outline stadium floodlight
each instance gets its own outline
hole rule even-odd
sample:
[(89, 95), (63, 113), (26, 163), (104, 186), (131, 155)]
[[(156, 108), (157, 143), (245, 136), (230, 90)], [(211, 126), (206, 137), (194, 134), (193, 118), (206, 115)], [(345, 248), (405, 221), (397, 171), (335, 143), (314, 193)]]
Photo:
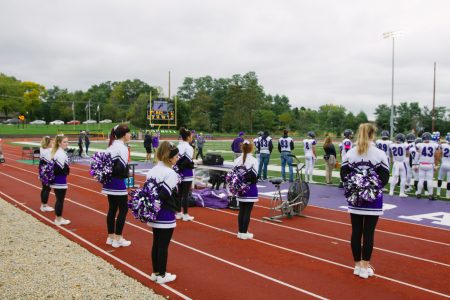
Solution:
[(391, 105), (390, 124), (390, 135), (391, 139), (393, 139), (394, 131), (394, 60), (395, 54), (394, 56), (395, 50), (395, 38), (403, 34), (403, 32), (401, 31), (390, 31), (392, 32), (387, 32), (383, 33), (383, 37), (384, 39), (391, 38), (392, 40), (392, 85), (391, 92), (392, 90), (391, 97)]

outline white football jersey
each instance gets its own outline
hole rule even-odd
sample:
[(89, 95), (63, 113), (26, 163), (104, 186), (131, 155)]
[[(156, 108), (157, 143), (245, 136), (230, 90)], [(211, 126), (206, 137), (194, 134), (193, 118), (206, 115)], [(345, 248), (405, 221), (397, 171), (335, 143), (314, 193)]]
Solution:
[(419, 164), (434, 164), (435, 160), (434, 158), (436, 151), (439, 147), (439, 145), (435, 143), (418, 143), (416, 146), (417, 153), (418, 157), (418, 160)]
[(304, 139), (303, 144), (304, 142), (304, 147), (305, 157), (314, 157), (313, 148), (314, 145), (316, 145), (316, 140), (314, 139)]
[[(450, 164), (450, 143), (444, 143), (440, 145), (440, 147), (442, 151), (442, 159), (441, 163), (444, 164)], [(446, 179), (449, 180), (450, 180), (450, 179)]]
[(418, 163), (418, 158), (415, 142), (408, 144), (408, 149), (412, 162), (413, 165), (417, 165)]
[(346, 157), (347, 152), (353, 147), (353, 144), (351, 140), (347, 138), (343, 140), (342, 143), (339, 144), (339, 148), (341, 153), (342, 160), (344, 161)]
[(390, 146), (390, 151), (392, 154), (393, 160), (399, 162), (405, 162), (406, 160), (406, 154), (408, 150), (409, 147), (408, 144), (404, 143), (391, 143)]
[(388, 140), (384, 140), (380, 139), (376, 141), (376, 145), (380, 150), (384, 151), (388, 158), (389, 158), (391, 153), (390, 152), (390, 146), (392, 143), (392, 141)]

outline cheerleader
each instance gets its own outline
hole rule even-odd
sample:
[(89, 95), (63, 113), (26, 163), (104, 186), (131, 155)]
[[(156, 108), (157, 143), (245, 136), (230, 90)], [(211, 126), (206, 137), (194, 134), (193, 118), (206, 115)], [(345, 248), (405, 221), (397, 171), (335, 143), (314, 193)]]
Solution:
[(251, 213), (254, 203), (258, 201), (257, 176), (258, 165), (258, 161), (252, 155), (253, 146), (247, 139), (241, 144), (242, 155), (235, 159), (234, 166), (243, 166), (247, 169), (246, 178), (247, 182), (251, 182), (250, 188), (245, 194), (236, 196), (239, 203), (238, 226), (238, 231), (237, 238), (244, 240), (253, 238), (253, 234), (248, 232), (248, 229), (250, 221), (250, 217)]
[[(182, 180), (178, 188), (178, 197), (179, 207), (178, 212), (176, 216), (177, 219), (181, 219), (184, 221), (192, 221), (195, 217), (188, 215), (188, 198), (189, 192), (191, 188), (193, 180), (193, 173), (194, 165), (193, 160), (194, 150), (190, 144), (192, 141), (192, 135), (190, 131), (183, 127), (180, 128), (180, 133), (182, 140), (178, 145), (179, 155), (179, 159), (177, 164)], [(183, 209), (183, 213), (181, 213), (181, 206)]]
[(303, 141), (304, 145), (305, 161), (305, 181), (308, 182), (313, 183), (313, 171), (316, 158), (316, 143), (315, 136), (314, 132), (310, 131), (309, 133), (308, 131), (308, 138)]
[(130, 129), (125, 125), (116, 125), (111, 131), (109, 145), (105, 152), (110, 154), (113, 162), (112, 180), (109, 182), (103, 185), (102, 193), (107, 194), (109, 206), (106, 220), (107, 224), (108, 236), (106, 244), (110, 245), (115, 248), (122, 247), (126, 247), (130, 245), (131, 241), (125, 240), (122, 234), (128, 210), (128, 194), (125, 182), (125, 180), (128, 176), (128, 147), (125, 145), (130, 141), (131, 137)]
[(400, 177), (400, 190), (399, 197), (408, 197), (405, 193), (406, 180), (407, 176), (407, 163), (409, 155), (408, 146), (405, 142), (406, 138), (404, 134), (396, 134), (396, 142), (389, 145), (390, 149), (393, 159), (393, 164), (392, 175), (390, 185), (390, 190), (389, 195), (392, 196), (394, 195), (394, 189)]
[(447, 133), (446, 138), (445, 136), (446, 141), (447, 142), (442, 144), (441, 143), (440, 148), (442, 152), (441, 161), (441, 165), (439, 170), (438, 179), (438, 187), (437, 192), (438, 196), (440, 196), (441, 190), (441, 186), (444, 178), (446, 178), (447, 182), (447, 188), (446, 197), (450, 199), (450, 133)]
[(178, 208), (176, 196), (176, 192), (179, 176), (172, 168), (177, 163), (179, 151), (177, 147), (164, 140), (159, 146), (156, 153), (157, 159), (160, 161), (147, 173), (147, 179), (153, 178), (161, 187), (159, 191), (159, 198), (161, 202), (161, 209), (158, 213), (155, 220), (146, 224), (153, 228), (152, 262), (153, 272), (150, 277), (152, 281), (162, 284), (176, 280), (176, 275), (166, 272), (167, 261), (168, 257), (168, 247), (172, 237), (176, 223), (175, 213)]
[[(49, 163), (51, 159), (51, 151), (53, 144), (52, 139), (48, 136), (44, 136), (41, 141), (39, 169), (40, 169), (45, 165)], [(48, 203), (49, 195), (51, 190), (50, 186), (43, 183), (42, 184), (42, 188), (40, 196), (41, 196), (41, 205), (40, 210), (43, 212), (48, 212), (53, 211), (55, 210), (46, 203)]]
[(424, 182), (427, 182), (427, 188), (430, 196), (430, 200), (435, 200), (433, 192), (433, 179), (434, 171), (438, 162), (438, 157), (437, 153), (439, 149), (439, 145), (435, 143), (430, 142), (432, 137), (429, 132), (422, 133), (422, 138), (423, 142), (416, 145), (417, 152), (419, 165), (419, 177), (418, 188), (416, 192), (417, 198), (421, 198), (421, 193), (424, 186)]
[(65, 151), (68, 146), (68, 138), (62, 134), (58, 134), (55, 139), (51, 152), (51, 158), (55, 161), (54, 169), (54, 173), (55, 177), (54, 182), (49, 186), (54, 189), (54, 191), (56, 198), (55, 209), (55, 213), (56, 217), (54, 223), (59, 226), (63, 225), (67, 225), (71, 223), (71, 221), (67, 220), (62, 217), (65, 196), (68, 188), (67, 181), (67, 176), (70, 172), (69, 163), (68, 157)]
[[(382, 195), (373, 202), (363, 201), (359, 206), (348, 201), (348, 211), (350, 214), (352, 227), (351, 244), (352, 252), (355, 263), (353, 274), (366, 279), (370, 276), (374, 276), (374, 269), (369, 265), (373, 248), (374, 237), (375, 229), (379, 216), (383, 214), (382, 205), (383, 207), (383, 200)], [(356, 147), (348, 151), (346, 159), (343, 164), (340, 173), (342, 181), (345, 181), (348, 174), (350, 174), (353, 170), (362, 171), (369, 169), (373, 169), (378, 175), (383, 186), (386, 185), (389, 179), (389, 169), (386, 155), (382, 150), (378, 149), (373, 143), (376, 131), (376, 127), (369, 123), (364, 123), (359, 126), (358, 135), (358, 139), (356, 143)], [(361, 248), (361, 239), (363, 244)]]

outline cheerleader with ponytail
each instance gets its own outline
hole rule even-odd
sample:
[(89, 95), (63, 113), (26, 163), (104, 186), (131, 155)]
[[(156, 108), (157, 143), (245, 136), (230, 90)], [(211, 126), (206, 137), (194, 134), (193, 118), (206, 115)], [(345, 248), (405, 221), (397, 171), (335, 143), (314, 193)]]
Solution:
[(41, 141), (40, 156), (39, 168), (40, 172), (40, 178), (42, 183), (41, 198), (41, 205), (40, 210), (43, 212), (49, 212), (55, 210), (47, 204), (48, 202), (49, 196), (51, 189), (49, 183), (45, 181), (41, 173), (42, 168), (50, 163), (51, 159), (51, 151), (53, 144), (52, 139), (48, 136), (44, 136)]
[(105, 152), (111, 155), (113, 165), (112, 176), (111, 180), (103, 185), (102, 193), (107, 194), (109, 205), (109, 209), (107, 215), (107, 224), (108, 236), (106, 244), (110, 245), (115, 248), (129, 246), (132, 241), (125, 240), (122, 234), (128, 210), (128, 192), (124, 181), (128, 176), (128, 147), (125, 145), (130, 141), (131, 137), (130, 129), (125, 125), (116, 125), (111, 131), (109, 145)]

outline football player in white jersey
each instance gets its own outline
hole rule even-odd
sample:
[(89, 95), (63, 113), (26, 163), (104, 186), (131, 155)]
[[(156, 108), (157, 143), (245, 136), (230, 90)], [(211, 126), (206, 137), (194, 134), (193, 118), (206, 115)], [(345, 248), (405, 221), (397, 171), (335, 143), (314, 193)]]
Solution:
[[(345, 161), (347, 152), (353, 147), (353, 143), (352, 141), (353, 135), (353, 131), (349, 129), (345, 129), (343, 134), (344, 136), (344, 140), (339, 145), (339, 150), (341, 158), (341, 161), (343, 162)], [(343, 184), (341, 181), (338, 187), (343, 188)]]
[(447, 182), (447, 188), (446, 197), (450, 199), (450, 132), (447, 134), (445, 138), (446, 142), (440, 145), (441, 154), (441, 165), (439, 170), (438, 181), (438, 187), (437, 192), (438, 196), (440, 196), (441, 188), (442, 183), (444, 179), (445, 178)]
[(433, 177), (435, 168), (438, 162), (438, 157), (437, 153), (439, 150), (439, 145), (434, 143), (430, 142), (432, 137), (429, 132), (422, 133), (422, 138), (423, 142), (416, 145), (417, 152), (419, 165), (419, 177), (418, 188), (416, 194), (417, 198), (421, 198), (421, 194), (424, 183), (426, 180), (427, 184), (428, 190), (430, 194), (430, 200), (435, 200), (433, 192)]
[(254, 138), (253, 141), (255, 152), (255, 156), (259, 164), (259, 159), (260, 155), (259, 150), (259, 139), (263, 134), (263, 132), (261, 131), (258, 132), (258, 137)]
[(407, 173), (407, 165), (409, 154), (408, 150), (408, 146), (405, 142), (406, 138), (404, 134), (397, 134), (395, 143), (390, 144), (390, 152), (392, 153), (393, 161), (392, 175), (390, 185), (390, 190), (389, 195), (392, 196), (394, 195), (394, 189), (400, 177), (400, 190), (399, 197), (408, 197), (405, 193), (405, 189)]
[(304, 146), (305, 158), (305, 181), (308, 182), (313, 182), (313, 178), (312, 178), (314, 166), (316, 158), (316, 146), (315, 133), (311, 131), (309, 132), (308, 133), (308, 138), (303, 141)]
[[(406, 188), (405, 192), (409, 192), (412, 190), (413, 182), (413, 178), (414, 178), (415, 181), (416, 176), (413, 177), (413, 166), (416, 155), (415, 142), (416, 138), (414, 133), (410, 133), (406, 135), (406, 140), (408, 144), (409, 160), (408, 158), (407, 165), (407, 173)], [(418, 175), (417, 177), (417, 181), (418, 181)]]
[(389, 165), (389, 167), (391, 163), (391, 159), (390, 144), (393, 142), (389, 140), (389, 132), (385, 130), (384, 129), (381, 133), (381, 139), (378, 139), (376, 142), (376, 147), (384, 151), (387, 156)]

